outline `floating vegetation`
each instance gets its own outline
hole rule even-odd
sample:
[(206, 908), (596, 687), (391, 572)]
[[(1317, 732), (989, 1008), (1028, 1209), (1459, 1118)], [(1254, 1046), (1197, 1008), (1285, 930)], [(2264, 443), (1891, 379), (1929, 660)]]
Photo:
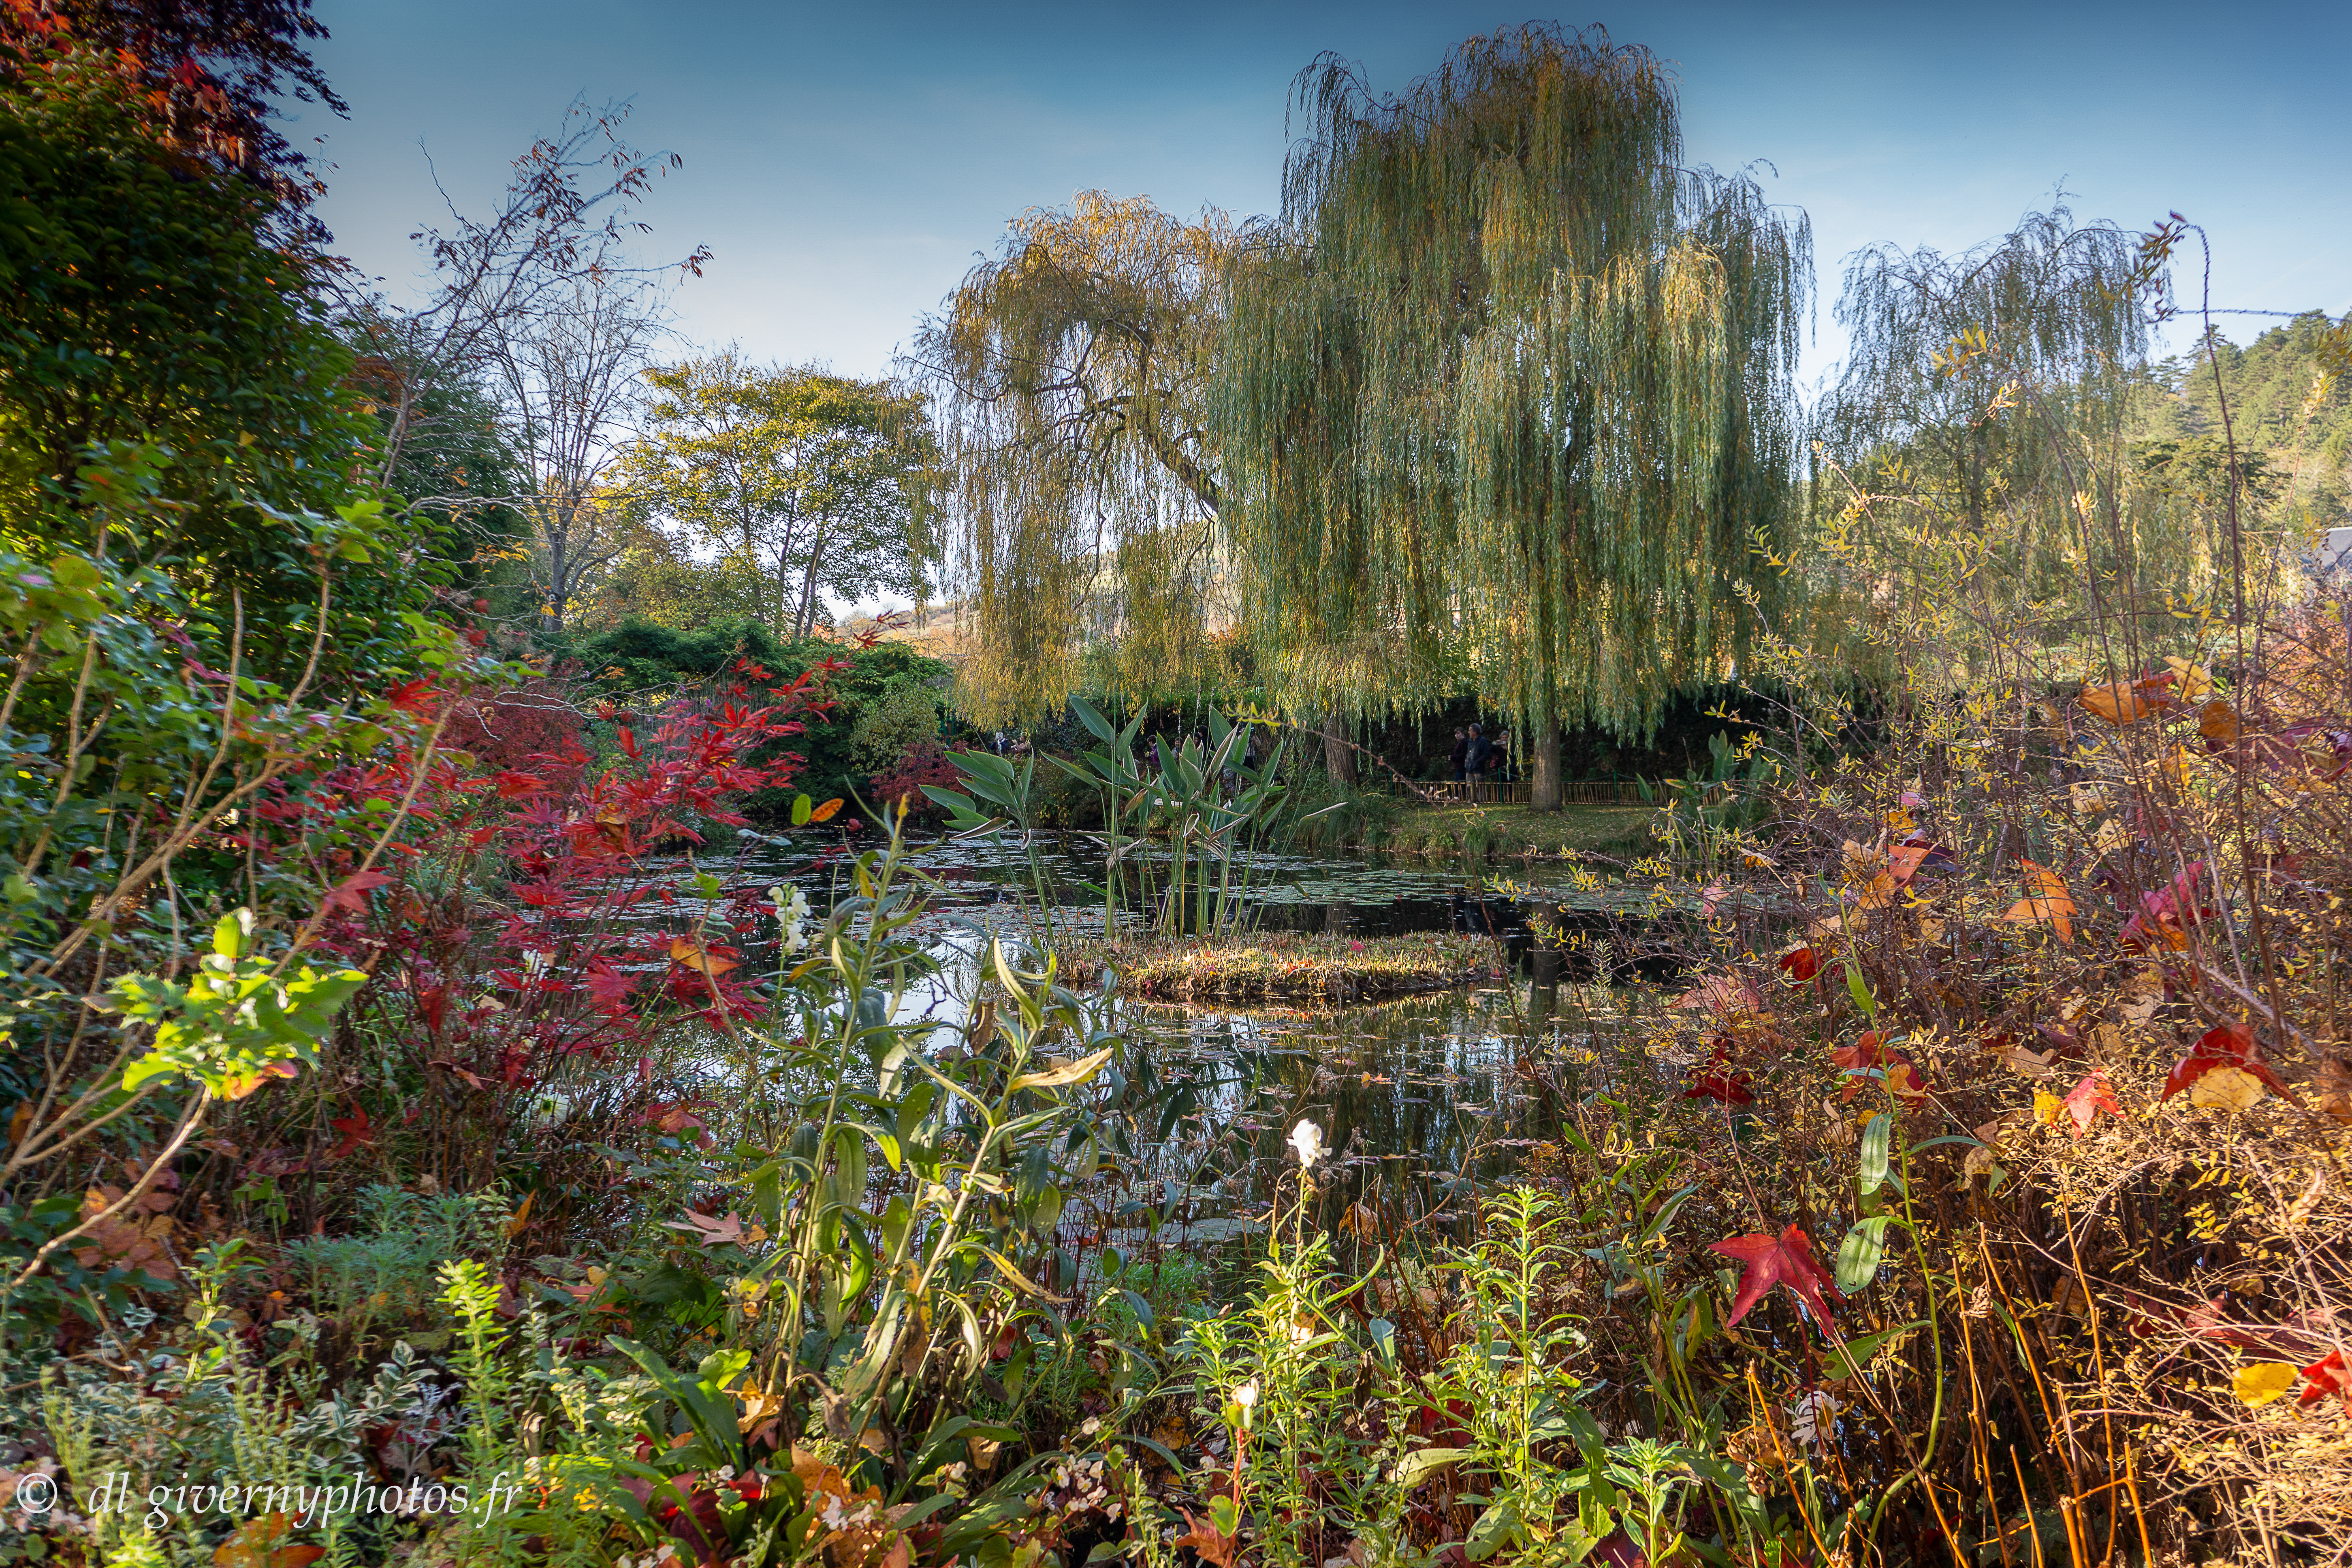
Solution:
[(1064, 970), (1075, 973), (1091, 966), (1116, 971), (1121, 989), (1131, 995), (1156, 1000), (1350, 1002), (1444, 990), (1501, 975), (1506, 960), (1499, 944), (1492, 939), (1440, 931), (1368, 937), (1285, 931), (1170, 944), (1126, 941), (1075, 950), (1064, 956)]

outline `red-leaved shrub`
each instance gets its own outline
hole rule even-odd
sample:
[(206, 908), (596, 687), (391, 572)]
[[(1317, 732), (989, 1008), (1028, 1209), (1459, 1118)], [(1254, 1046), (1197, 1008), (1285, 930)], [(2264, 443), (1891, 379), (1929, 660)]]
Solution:
[(946, 813), (923, 793), (923, 785), (954, 787), (960, 777), (950, 751), (934, 739), (925, 739), (909, 746), (888, 771), (875, 775), (869, 782), (869, 803), (878, 810), (894, 810), (901, 799), (905, 800), (909, 821), (937, 821)]

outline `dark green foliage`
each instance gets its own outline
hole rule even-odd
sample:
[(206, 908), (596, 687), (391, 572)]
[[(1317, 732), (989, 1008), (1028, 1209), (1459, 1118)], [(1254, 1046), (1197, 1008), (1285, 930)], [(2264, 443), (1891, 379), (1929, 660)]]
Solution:
[(278, 216), (310, 238), (324, 237), (301, 213), (322, 188), (308, 157), (287, 141), (278, 125), (282, 95), (348, 113), (309, 53), (309, 41), (329, 36), (303, 0), (41, 0), (0, 11), (0, 44), (29, 72), (78, 47), (91, 51), (131, 89), (150, 139), (271, 193), (281, 205)]
[[(326, 1013), (261, 1008), (238, 987), (263, 987), (320, 890), (301, 862), (247, 854), (235, 837), (282, 787), (386, 742), (384, 689), (452, 656), (457, 639), (423, 622), (443, 573), (428, 536), (350, 479), (364, 426), (341, 384), (348, 360), (307, 299), (307, 270), (262, 235), (279, 209), (259, 184), (169, 144), (114, 63), (59, 48), (35, 68), (0, 69), (0, 641), (8, 664), (0, 715), (0, 979), (6, 983), (0, 1098), (24, 1108), (9, 1149), (0, 1239), (9, 1275), (80, 1221), (82, 1177), (165, 1143), (205, 1062), (212, 1093), (321, 1034)], [(141, 1260), (103, 1248), (56, 1254), (8, 1309), (49, 1322), (124, 1291), (135, 1268), (160, 1279), (190, 1259), (151, 1249)], [(186, 983), (205, 929), (220, 931), (202, 1004)]]
[[(376, 426), (369, 443), (368, 468), (437, 535), (459, 585), (478, 589), (523, 574), (501, 571), (501, 565), (527, 548), (531, 524), (510, 500), (530, 490), (529, 468), (500, 435), (500, 412), (490, 393), (476, 381), (457, 374), (420, 374), (407, 387), (398, 361), (375, 352), (377, 333), (363, 320), (344, 327), (353, 358), (349, 378), (362, 411)], [(492, 598), (493, 614), (518, 618), (536, 611), (535, 597), (525, 577)], [(399, 446), (387, 465), (383, 455), (396, 435)]]
[[(341, 384), (350, 362), (307, 299), (304, 266), (266, 245), (258, 231), (273, 209), (254, 187), (153, 143), (102, 72), (60, 69), (0, 91), (0, 186), (14, 196), (0, 210), (0, 524), (10, 545), (43, 556), (60, 544), (90, 549), (103, 510), (105, 552), (121, 566), (162, 569), (189, 595), (193, 634), (218, 664), (236, 593), (250, 627), (246, 665), (268, 676), (290, 675), (303, 667), (314, 631), (320, 558), (294, 516), (331, 513), (352, 498), (348, 470), (369, 429)], [(395, 538), (391, 570), (341, 581), (328, 668), (364, 666), (397, 631), (396, 613), (422, 605), (442, 571), (424, 537)], [(145, 469), (155, 505), (100, 508), (85, 475), (93, 449), (127, 443), (162, 448)]]
[(2153, 428), (2179, 438), (2221, 436), (2223, 421), (2213, 373), (2218, 360), (2221, 385), (2228, 392), (2230, 426), (2241, 445), (2327, 451), (2339, 468), (2352, 445), (2352, 389), (2332, 376), (2327, 349), (2336, 333), (2326, 313), (2313, 310), (2264, 331), (2242, 348), (2216, 334), (2210, 361), (2202, 349), (2165, 360), (2157, 368), (2158, 380), (2167, 395), (2166, 408), (2148, 421)]
[[(753, 699), (770, 683), (748, 677), (738, 666), (747, 662), (778, 680), (791, 680), (830, 658), (846, 665), (820, 678), (833, 706), (825, 717), (810, 721), (807, 731), (778, 747), (805, 756), (807, 765), (793, 786), (817, 800), (865, 794), (870, 771), (854, 755), (853, 731), (858, 714), (896, 689), (908, 684), (943, 689), (950, 668), (900, 642), (879, 642), (867, 648), (819, 640), (782, 644), (763, 624), (747, 617), (717, 621), (688, 632), (633, 619), (606, 631), (546, 639), (544, 645), (554, 666), (572, 668), (617, 702), (649, 705), (681, 687), (715, 684), (721, 694), (739, 680)], [(752, 795), (751, 811), (764, 817), (780, 816), (789, 796)]]
[(2335, 363), (2342, 335), (2324, 313), (2313, 311), (2262, 333), (2242, 349), (2216, 334), (2210, 355), (2203, 349), (2162, 362), (2155, 370), (2156, 396), (2147, 399), (2140, 422), (2147, 437), (2139, 454), (2172, 485), (2210, 492), (2226, 474), (2227, 449), (2220, 392), (2228, 394), (2228, 432), (2239, 449), (2241, 479), (2259, 507), (2285, 502), (2289, 522), (2314, 530), (2352, 523), (2346, 469), (2352, 454), (2352, 394)]
[(633, 618), (609, 629), (584, 635), (569, 631), (541, 638), (553, 664), (574, 666), (603, 690), (616, 698), (715, 679), (744, 658), (778, 671), (783, 646), (764, 624), (750, 617), (719, 619), (688, 631)]

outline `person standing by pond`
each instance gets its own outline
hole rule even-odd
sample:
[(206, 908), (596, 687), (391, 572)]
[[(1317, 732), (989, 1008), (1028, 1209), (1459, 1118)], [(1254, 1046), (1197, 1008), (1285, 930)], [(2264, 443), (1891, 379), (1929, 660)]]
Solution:
[(1467, 732), (1460, 725), (1454, 729), (1454, 737), (1448, 762), (1454, 782), (1465, 782), (1466, 777)]
[(1492, 755), (1492, 745), (1484, 734), (1482, 727), (1475, 722), (1469, 727), (1469, 733), (1464, 758), (1466, 779), (1473, 784), (1483, 782), (1485, 773)]

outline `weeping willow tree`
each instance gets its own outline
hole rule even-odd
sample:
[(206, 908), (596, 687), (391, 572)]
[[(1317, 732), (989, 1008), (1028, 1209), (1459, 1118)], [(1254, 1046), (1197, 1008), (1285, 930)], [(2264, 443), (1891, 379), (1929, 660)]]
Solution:
[(1188, 224), (1139, 199), (1087, 192), (1065, 211), (1034, 210), (1013, 221), (1000, 254), (976, 267), (919, 335), (914, 366), (930, 384), (954, 486), (955, 574), (966, 596), (973, 649), (960, 669), (962, 704), (982, 723), (1059, 711), (1088, 650), (1108, 650), (1112, 683), (1144, 692), (1198, 680), (1215, 662), (1214, 631), (1229, 617), (1214, 528), (1223, 496), (1204, 408), (1224, 271), (1241, 247), (1236, 228), (1214, 210)]
[(1375, 98), (1354, 68), (1327, 56), (1300, 77), (1296, 100), (1315, 131), (1287, 169), (1281, 247), (1234, 285), (1216, 403), (1230, 489), (1224, 518), (1262, 671), (1298, 707), (1411, 705), (1466, 669), (1485, 700), (1525, 726), (1538, 805), (1559, 804), (1560, 726), (1592, 721), (1631, 737), (1651, 731), (1672, 691), (1729, 668), (1772, 582), (1754, 552), (1779, 545), (1795, 510), (1792, 377), (1811, 270), (1806, 222), (1769, 208), (1754, 181), (1684, 168), (1674, 88), (1660, 61), (1601, 34), (1534, 25), (1468, 41), (1400, 98)]
[(2137, 237), (2107, 223), (2080, 224), (2063, 204), (2027, 216), (2002, 239), (1958, 255), (1877, 247), (1850, 262), (1838, 310), (1852, 347), (1820, 422), (1822, 454), (1833, 467), (1822, 487), (1824, 555), (1866, 592), (1882, 637), (1932, 658), (1935, 681), (1948, 688), (2056, 649), (2087, 663), (2140, 663), (2149, 639), (2168, 644), (2175, 616), (2238, 589), (2240, 552), (2258, 595), (2278, 590), (2287, 575), (2289, 516), (2262, 455), (2224, 446), (2150, 440), (2152, 404), (2162, 395), (2148, 359), (2151, 321), (2168, 310), (2167, 259), (2177, 228)]

